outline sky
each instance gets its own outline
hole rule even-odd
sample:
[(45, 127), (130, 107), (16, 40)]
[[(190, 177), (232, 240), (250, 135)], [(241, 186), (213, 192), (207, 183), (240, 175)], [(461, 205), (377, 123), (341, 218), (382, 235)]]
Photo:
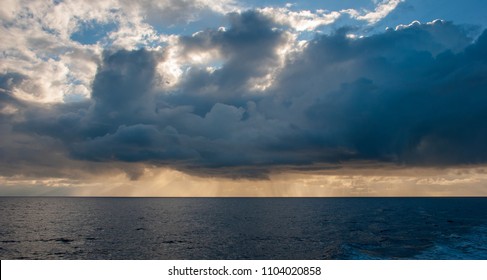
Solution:
[(479, 0), (450, 1), (428, 0), (299, 1), (173, 0), (129, 0), (43, 1), (2, 0), (0, 12), (0, 195), (131, 196), (487, 196), (487, 56), (487, 2)]

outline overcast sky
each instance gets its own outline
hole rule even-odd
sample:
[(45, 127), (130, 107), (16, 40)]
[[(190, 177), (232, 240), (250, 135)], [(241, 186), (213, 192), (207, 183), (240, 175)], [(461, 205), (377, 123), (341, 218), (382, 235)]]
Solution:
[(487, 3), (481, 0), (443, 1), (424, 0), (316, 1), (283, 2), (275, 1), (188, 0), (34, 1), (4, 0), (0, 8), (0, 195), (258, 196), (437, 195), (487, 195), (487, 30)]

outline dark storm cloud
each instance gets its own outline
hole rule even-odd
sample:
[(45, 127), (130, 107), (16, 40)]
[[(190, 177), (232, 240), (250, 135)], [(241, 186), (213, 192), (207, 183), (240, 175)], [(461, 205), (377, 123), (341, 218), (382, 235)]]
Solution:
[[(466, 47), (465, 51), (456, 54), (452, 52), (448, 45), (436, 39), (438, 33), (445, 33), (445, 28), (452, 29), (451, 24), (438, 22), (433, 25), (416, 25), (404, 30), (384, 33), (364, 40), (350, 41), (325, 36), (308, 50), (315, 55), (314, 63), (320, 63), (318, 53), (324, 50), (335, 55), (330, 58), (327, 54), (322, 57), (335, 66), (337, 71), (342, 71), (349, 81), (340, 83), (335, 90), (324, 93), (320, 90), (326, 85), (320, 85), (310, 90), (310, 96), (316, 94), (315, 104), (305, 110), (310, 121), (318, 128), (327, 129), (334, 135), (339, 136), (337, 145), (344, 145), (355, 154), (357, 158), (388, 161), (416, 165), (420, 164), (435, 165), (483, 163), (487, 158), (487, 151), (484, 144), (487, 130), (485, 123), (487, 101), (486, 56), (481, 50), (485, 49), (487, 32), (483, 33), (476, 43)], [(329, 139), (330, 135), (322, 134), (323, 141)], [(311, 65), (307, 64), (304, 71), (309, 71)], [(460, 40), (456, 40), (452, 43), (457, 45)], [(291, 64), (288, 69), (293, 69)]]
[(157, 61), (165, 55), (144, 50), (106, 53), (94, 80), (91, 101), (59, 105), (43, 108), (30, 106), (19, 112), (23, 117), (11, 123), (14, 133), (47, 137), (73, 159), (91, 162), (134, 162), (165, 166), (199, 175), (241, 177), (262, 177), (274, 168), (315, 168), (319, 164), (345, 165), (350, 161), (359, 160), (415, 166), (420, 165), (436, 166), (481, 163), (487, 162), (487, 38), (486, 31), (474, 42), (461, 27), (445, 22), (416, 24), (359, 39), (351, 39), (346, 36), (350, 30), (342, 29), (331, 35), (321, 35), (310, 41), (303, 51), (289, 58), (274, 78), (273, 85), (263, 92), (249, 90), (252, 79), (265, 76), (268, 70), (279, 65), (277, 52), (286, 42), (287, 32), (275, 28), (272, 21), (255, 12), (231, 15), (231, 28), (227, 30), (207, 30), (180, 40), (185, 53), (216, 50), (222, 54), (224, 64), (213, 72), (197, 67), (189, 69), (176, 90), (163, 91), (154, 85), (165, 79), (156, 73)]
[(196, 113), (204, 113), (209, 111), (214, 104), (221, 103), (243, 106), (254, 97), (248, 96), (248, 83), (250, 79), (264, 76), (270, 67), (274, 66), (279, 62), (276, 51), (284, 42), (287, 36), (283, 31), (274, 29), (273, 22), (259, 13), (251, 12), (246, 12), (242, 14), (230, 14), (231, 29), (227, 30), (206, 30), (189, 37), (182, 37), (181, 42), (186, 53), (197, 51), (201, 52), (216, 50), (221, 53), (225, 62), (222, 68), (218, 69), (211, 73), (204, 68), (191, 68), (178, 93), (171, 96), (170, 101), (175, 105), (190, 104), (194, 109)]

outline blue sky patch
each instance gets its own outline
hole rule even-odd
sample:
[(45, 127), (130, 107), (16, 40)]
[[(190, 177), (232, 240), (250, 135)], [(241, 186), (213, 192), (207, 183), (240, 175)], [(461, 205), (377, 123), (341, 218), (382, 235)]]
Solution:
[(85, 45), (95, 44), (102, 40), (108, 34), (113, 31), (117, 29), (117, 24), (112, 22), (108, 23), (98, 23), (94, 21), (89, 21), (80, 24), (79, 29), (75, 32), (71, 34), (71, 39)]

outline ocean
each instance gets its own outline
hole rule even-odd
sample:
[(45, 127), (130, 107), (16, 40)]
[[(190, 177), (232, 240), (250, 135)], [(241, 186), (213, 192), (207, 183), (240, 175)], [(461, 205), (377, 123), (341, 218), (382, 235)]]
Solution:
[(487, 198), (92, 198), (70, 197), (0, 197), (0, 259), (239, 259), (480, 259), (487, 259)]

